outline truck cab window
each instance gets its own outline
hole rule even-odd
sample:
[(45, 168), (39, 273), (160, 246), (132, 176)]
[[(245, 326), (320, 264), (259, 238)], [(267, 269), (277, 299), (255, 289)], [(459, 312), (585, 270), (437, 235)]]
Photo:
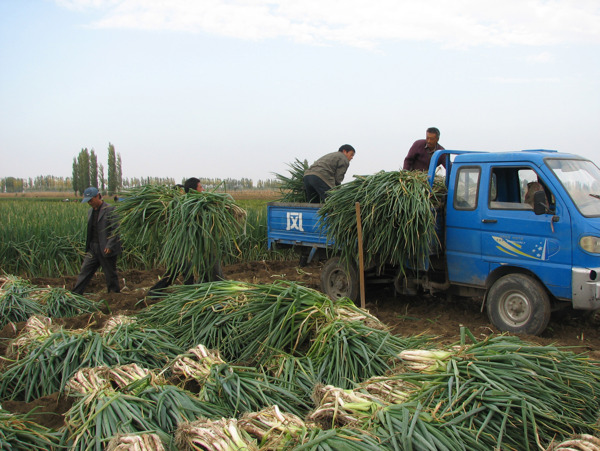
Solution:
[(582, 215), (586, 217), (600, 217), (600, 169), (593, 163), (587, 160), (553, 159), (547, 159), (547, 163), (568, 193), (571, 198)]
[(477, 206), (477, 200), (479, 191), (479, 187), (481, 170), (479, 167), (465, 167), (459, 169), (456, 179), (455, 193), (453, 205), (455, 209), (462, 210), (474, 210)]
[(539, 176), (531, 167), (506, 167), (493, 167), (492, 169), (489, 202), (489, 208), (496, 209), (533, 210), (533, 197), (536, 191), (544, 191), (547, 197), (549, 193), (548, 189)]

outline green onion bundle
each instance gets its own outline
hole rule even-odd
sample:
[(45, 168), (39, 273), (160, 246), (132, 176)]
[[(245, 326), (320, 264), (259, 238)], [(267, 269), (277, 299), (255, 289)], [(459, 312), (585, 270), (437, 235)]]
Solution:
[(311, 347), (306, 354), (317, 368), (319, 377), (323, 382), (343, 388), (352, 388), (355, 382), (359, 382), (374, 376), (382, 375), (393, 368), (398, 362), (397, 355), (406, 347), (422, 343), (423, 339), (416, 337), (407, 339), (392, 335), (389, 331), (373, 328), (360, 321), (351, 321), (335, 320), (318, 329), (317, 334)]
[(436, 194), (431, 190), (426, 173), (419, 171), (397, 171), (381, 172), (368, 176), (356, 176), (355, 180), (330, 190), (326, 203), (319, 209), (320, 223), (329, 241), (334, 242), (343, 262), (355, 262), (358, 242), (355, 202), (360, 202), (363, 237), (363, 244), (366, 265), (382, 267), (386, 264), (398, 265), (402, 271), (407, 264), (414, 268), (421, 268), (428, 262), (431, 246), (437, 242), (436, 231), (436, 215), (434, 206), (436, 202)]
[(316, 428), (311, 428), (306, 430), (303, 435), (298, 438), (297, 442), (291, 446), (283, 448), (286, 450), (303, 451), (329, 451), (333, 450), (356, 451), (380, 451), (387, 448), (381, 446), (379, 439), (368, 432), (347, 427), (324, 430)]
[(239, 356), (240, 360), (254, 359), (259, 362), (263, 362), (271, 356), (274, 350), (278, 353), (283, 352), (293, 354), (302, 353), (316, 333), (321, 324), (327, 323), (335, 314), (338, 306), (351, 304), (343, 301), (336, 304), (322, 293), (291, 282), (279, 281), (272, 284), (256, 286), (251, 302), (247, 302), (241, 312), (247, 315), (247, 319), (235, 338), (243, 352)]
[(122, 316), (111, 317), (100, 332), (106, 345), (119, 350), (120, 357), (122, 362), (131, 362), (149, 368), (158, 368), (163, 366), (185, 349), (176, 345), (174, 337), (167, 330), (151, 328), (133, 318)]
[(32, 315), (44, 315), (44, 308), (37, 302), (31, 298), (31, 294), (36, 288), (28, 281), (19, 277), (10, 275), (5, 275), (0, 277), (0, 329), (10, 322), (16, 323), (26, 321)]
[(19, 399), (28, 402), (43, 396), (62, 391), (70, 377), (80, 368), (100, 366), (110, 366), (121, 363), (118, 351), (105, 345), (100, 334), (87, 330), (71, 331), (59, 329), (29, 348), (28, 353), (11, 362), (0, 376), (0, 396), (7, 399)]
[(179, 423), (193, 421), (199, 417), (207, 417), (213, 419), (217, 419), (227, 415), (226, 409), (211, 403), (203, 401), (194, 394), (177, 386), (170, 384), (160, 375), (134, 364), (128, 364), (100, 371), (112, 383), (112, 387), (130, 395), (149, 401), (152, 409), (147, 415), (155, 421), (160, 430), (173, 435)]
[(258, 448), (254, 440), (244, 431), (239, 428), (236, 419), (223, 419), (215, 421), (207, 419), (200, 419), (193, 422), (180, 424), (175, 436), (175, 442), (178, 449), (184, 451), (207, 450), (230, 451), (258, 451)]
[(72, 317), (86, 313), (93, 313), (99, 311), (100, 302), (90, 300), (83, 296), (72, 292), (64, 288), (58, 287), (52, 288), (40, 288), (35, 290), (30, 296), (42, 305), (46, 316), (53, 318)]
[(308, 426), (298, 416), (281, 411), (277, 405), (273, 405), (265, 408), (257, 412), (246, 412), (238, 421), (238, 426), (258, 441), (260, 449), (272, 450), (281, 449), (288, 443), (305, 431)]
[(366, 393), (362, 393), (357, 390), (346, 390), (330, 385), (318, 384), (315, 388), (313, 395), (313, 400), (318, 407), (307, 416), (308, 420), (318, 423), (323, 429), (329, 429), (335, 427), (345, 426), (364, 427), (368, 426), (377, 411), (384, 406), (383, 402), (377, 398)]
[[(196, 286), (177, 286), (168, 296), (138, 316), (149, 324), (159, 324), (174, 335), (178, 344), (195, 346), (199, 342), (208, 348), (216, 348), (229, 361), (259, 364), (267, 364), (271, 373), (283, 375), (276, 356), (288, 356), (286, 365), (291, 365), (282, 379), (289, 383), (299, 379), (305, 393), (312, 391), (313, 381), (316, 380), (343, 388), (351, 388), (354, 383), (386, 372), (398, 362), (397, 354), (410, 345), (414, 346), (425, 340), (420, 338), (404, 339), (394, 336), (374, 317), (358, 308), (348, 299), (333, 301), (321, 293), (294, 283), (279, 281), (272, 284), (258, 285), (229, 281), (222, 281)], [(297, 377), (293, 372), (296, 368), (290, 357), (306, 357), (298, 362), (311, 368), (311, 375)]]
[(174, 376), (181, 378), (184, 382), (194, 380), (200, 385), (200, 392), (198, 396), (201, 400), (224, 406), (232, 417), (242, 413), (256, 411), (275, 404), (279, 406), (288, 412), (299, 415), (308, 410), (308, 406), (300, 400), (299, 391), (288, 384), (280, 384), (277, 379), (256, 368), (229, 365), (220, 358), (218, 351), (210, 351), (200, 344), (196, 349), (188, 351), (188, 353), (180, 356), (172, 363), (171, 369)]
[(156, 256), (169, 272), (175, 274), (184, 273), (186, 277), (193, 274), (196, 279), (206, 279), (210, 277), (214, 267), (226, 256), (234, 254), (237, 248), (235, 241), (239, 231), (240, 221), (245, 216), (245, 212), (237, 206), (229, 195), (210, 192), (197, 192), (192, 190), (188, 193), (167, 187), (151, 186), (144, 186), (127, 191), (124, 196), (124, 200), (118, 203), (117, 209), (120, 219), (119, 230), (124, 241), (129, 246), (142, 248), (146, 252)]
[(376, 376), (364, 381), (358, 385), (359, 389), (366, 392), (382, 401), (383, 403), (394, 404), (401, 404), (407, 401), (418, 388), (416, 385), (409, 382), (404, 379), (402, 374), (392, 374), (384, 376)]
[(5, 410), (0, 407), (0, 449), (9, 451), (14, 450), (36, 450), (45, 451), (56, 447), (59, 443), (59, 434), (33, 421), (29, 420), (29, 415), (13, 414)]
[(148, 324), (159, 326), (175, 337), (175, 342), (184, 349), (193, 347), (200, 343), (209, 348), (219, 348), (220, 353), (228, 360), (235, 360), (244, 351), (233, 341), (239, 330), (243, 329), (246, 316), (238, 313), (246, 301), (245, 293), (250, 291), (253, 287), (243, 283), (230, 281), (222, 281), (208, 284), (174, 286), (165, 298), (139, 313), (138, 318)]
[(277, 201), (284, 202), (297, 202), (302, 203), (307, 202), (305, 190), (304, 191), (303, 177), (305, 172), (309, 166), (307, 160), (302, 161), (297, 158), (292, 163), (288, 164), (289, 168), (289, 176), (275, 173), (276, 179), (279, 183), (279, 189), (281, 196)]
[(37, 316), (32, 316), (27, 320), (26, 324), (20, 332), (17, 338), (10, 342), (6, 353), (9, 358), (18, 359), (20, 355), (27, 354), (31, 348), (35, 348), (39, 342), (43, 341), (53, 333), (57, 328), (53, 326), (51, 318), (35, 315)]
[(430, 413), (425, 410), (423, 404), (411, 403), (391, 405), (377, 412), (377, 418), (379, 425), (374, 432), (379, 439), (383, 449), (404, 450), (426, 450), (430, 451), (447, 450), (473, 451), (478, 450), (504, 449), (498, 443), (498, 447), (487, 442), (483, 444), (478, 441), (474, 434), (464, 432), (461, 427), (450, 425), (446, 427), (444, 423), (433, 418)]
[(319, 383), (318, 373), (311, 359), (305, 356), (295, 356), (287, 354), (274, 354), (269, 360), (265, 362), (264, 367), (282, 386), (295, 388), (300, 390), (303, 400), (310, 400), (315, 385)]
[(100, 391), (94, 391), (79, 398), (65, 415), (65, 427), (63, 431), (63, 442), (69, 449), (76, 450), (102, 449), (106, 443), (115, 437), (124, 434), (136, 434), (148, 432), (155, 432), (164, 443), (169, 443), (170, 439), (168, 435), (161, 431), (156, 423), (148, 414), (152, 409), (152, 402), (141, 398), (108, 388)]
[(119, 434), (112, 439), (108, 444), (105, 451), (128, 451), (132, 450), (139, 451), (165, 451), (166, 449), (158, 435), (151, 433), (142, 433), (138, 434)]
[(151, 402), (153, 407), (152, 415), (160, 429), (170, 434), (174, 433), (180, 423), (193, 421), (200, 417), (215, 419), (226, 417), (228, 412), (222, 405), (202, 400), (193, 393), (180, 387), (167, 383), (153, 383), (142, 391), (138, 393), (138, 396)]

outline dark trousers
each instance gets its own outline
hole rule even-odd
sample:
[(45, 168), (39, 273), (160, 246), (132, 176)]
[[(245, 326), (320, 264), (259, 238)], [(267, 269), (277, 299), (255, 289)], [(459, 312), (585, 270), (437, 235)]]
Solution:
[(330, 188), (321, 178), (315, 175), (307, 175), (303, 177), (303, 181), (305, 192), (306, 192), (307, 202), (314, 203), (324, 203), (327, 195), (326, 193)]
[(81, 270), (76, 283), (72, 291), (73, 293), (82, 294), (99, 267), (102, 267), (105, 276), (108, 292), (120, 292), (119, 278), (117, 272), (117, 256), (106, 256), (98, 243), (91, 242), (90, 246), (90, 250), (86, 255), (82, 264)]

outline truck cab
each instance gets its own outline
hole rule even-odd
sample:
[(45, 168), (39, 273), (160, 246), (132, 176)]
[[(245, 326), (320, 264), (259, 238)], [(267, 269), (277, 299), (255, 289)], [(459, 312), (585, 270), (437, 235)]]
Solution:
[[(600, 170), (590, 161), (578, 156), (545, 150), (514, 152), (493, 152), (438, 151), (431, 161), (446, 157), (448, 172), (446, 178), (448, 192), (441, 240), (444, 244), (446, 286), (459, 294), (482, 294), (490, 321), (501, 330), (532, 334), (540, 334), (547, 326), (552, 310), (570, 304), (576, 309), (594, 310), (600, 307)], [(430, 168), (431, 178), (436, 168)], [(422, 285), (428, 287), (427, 280)]]

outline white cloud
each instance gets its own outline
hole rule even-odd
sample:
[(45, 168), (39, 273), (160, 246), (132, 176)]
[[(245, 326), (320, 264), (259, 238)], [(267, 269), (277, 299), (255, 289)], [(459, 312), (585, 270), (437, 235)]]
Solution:
[(383, 0), (158, 0), (56, 0), (58, 5), (71, 9), (83, 10), (96, 9), (102, 18), (89, 25), (102, 28), (122, 28), (148, 30), (173, 30), (189, 32), (204, 32), (244, 39), (289, 38), (299, 42), (324, 43), (338, 43), (360, 47), (374, 47), (386, 40), (408, 40), (433, 41), (449, 47), (467, 47), (481, 45), (533, 45), (538, 46), (577, 42), (600, 43), (600, 3), (595, 0), (474, 0), (423, 0), (417, 1)]
[(533, 63), (550, 63), (555, 61), (555, 58), (553, 54), (549, 52), (542, 52), (542, 53), (531, 55), (527, 57), (527, 61)]
[(543, 83), (556, 83), (560, 82), (560, 79), (555, 77), (535, 78), (530, 78), (508, 77), (492, 77), (487, 79), (491, 82), (502, 84), (528, 84), (532, 83), (536, 84)]

